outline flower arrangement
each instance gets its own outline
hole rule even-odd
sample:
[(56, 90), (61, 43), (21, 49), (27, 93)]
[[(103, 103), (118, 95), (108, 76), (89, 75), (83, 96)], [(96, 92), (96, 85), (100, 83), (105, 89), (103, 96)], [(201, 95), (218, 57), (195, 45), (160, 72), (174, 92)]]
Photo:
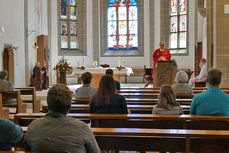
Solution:
[(67, 59), (63, 58), (65, 57), (62, 57), (53, 69), (56, 70), (60, 71), (61, 72), (68, 72), (72, 70), (72, 66), (69, 65), (71, 64), (67, 62)]

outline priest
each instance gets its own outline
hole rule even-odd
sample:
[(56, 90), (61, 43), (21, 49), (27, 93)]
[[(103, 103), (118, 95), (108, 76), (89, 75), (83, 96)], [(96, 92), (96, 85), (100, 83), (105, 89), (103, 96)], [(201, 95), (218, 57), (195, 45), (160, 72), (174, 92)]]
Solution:
[(169, 61), (171, 59), (171, 55), (169, 50), (166, 48), (165, 47), (165, 42), (161, 41), (163, 42), (160, 42), (160, 48), (156, 50), (155, 51), (153, 55), (154, 64), (154, 68), (156, 67), (158, 59), (160, 61)]

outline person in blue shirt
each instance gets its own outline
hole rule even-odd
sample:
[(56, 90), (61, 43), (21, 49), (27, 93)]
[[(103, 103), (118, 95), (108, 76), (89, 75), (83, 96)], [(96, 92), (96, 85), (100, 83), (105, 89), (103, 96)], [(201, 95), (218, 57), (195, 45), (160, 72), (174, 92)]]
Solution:
[(15, 144), (16, 144), (22, 140), (23, 136), (23, 132), (20, 126), (16, 125), (12, 122), (11, 121), (0, 118), (0, 151), (12, 151), (12, 147), (11, 146)]
[(213, 69), (208, 72), (207, 81), (208, 89), (205, 91), (201, 93), (196, 95), (193, 99), (192, 103), (191, 104), (191, 114), (196, 115), (229, 115), (229, 94), (225, 93), (220, 90), (219, 86), (221, 82), (222, 73), (221, 71), (216, 69)]

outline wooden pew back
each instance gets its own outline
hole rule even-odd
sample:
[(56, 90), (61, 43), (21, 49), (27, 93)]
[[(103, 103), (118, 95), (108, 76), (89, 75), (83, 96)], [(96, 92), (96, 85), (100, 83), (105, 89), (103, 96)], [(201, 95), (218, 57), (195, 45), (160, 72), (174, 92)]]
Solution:
[(9, 119), (9, 109), (8, 108), (4, 108), (3, 106), (2, 99), (2, 94), (0, 94), (0, 118)]
[(26, 104), (22, 103), (21, 100), (21, 94), (19, 90), (0, 90), (1, 95), (2, 93), (2, 98), (5, 99), (16, 99), (16, 104), (12, 103), (14, 104), (3, 104), (4, 107), (16, 107), (17, 111), (16, 109), (16, 113), (25, 113), (26, 111)]
[(28, 87), (24, 88), (17, 88), (15, 89), (20, 90), (22, 96), (23, 95), (27, 95), (32, 96), (32, 100), (23, 100), (23, 102), (28, 103), (32, 103), (33, 107), (33, 111), (34, 113), (38, 113), (40, 112), (41, 102), (36, 99), (36, 88), (34, 87)]
[[(92, 124), (93, 124), (94, 127), (98, 127), (121, 128), (150, 128), (169, 129), (167, 128), (174, 129), (192, 129), (221, 130), (229, 130), (229, 116), (211, 116), (189, 115), (164, 115), (142, 114), (68, 114), (69, 117), (71, 117), (82, 120), (94, 120)], [(43, 115), (46, 115), (41, 113), (31, 114), (24, 114), (20, 113), (15, 115), (15, 122), (20, 125), (24, 125), (29, 123), (22, 123), (27, 119), (35, 120), (33, 119), (38, 118), (45, 116)]]

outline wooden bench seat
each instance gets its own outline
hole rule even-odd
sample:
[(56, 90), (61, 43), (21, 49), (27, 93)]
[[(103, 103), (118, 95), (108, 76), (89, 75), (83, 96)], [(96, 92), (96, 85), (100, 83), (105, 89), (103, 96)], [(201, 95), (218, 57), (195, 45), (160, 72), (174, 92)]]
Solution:
[[(149, 99), (133, 98), (126, 98), (126, 101), (127, 105), (153, 105), (157, 104), (158, 99)], [(91, 99), (74, 99), (72, 102), (72, 104), (89, 104), (90, 100)], [(176, 99), (177, 102), (182, 105), (190, 105), (192, 101), (192, 98), (188, 98), (190, 99)]]
[[(128, 109), (131, 113), (136, 114), (151, 114), (152, 112), (152, 110), (155, 105), (127, 105)], [(83, 104), (72, 104), (71, 108), (70, 113), (90, 113), (89, 108), (90, 106), (87, 104), (81, 105)], [(181, 105), (181, 106), (183, 109), (185, 113), (186, 114), (190, 114), (190, 106), (188, 105)], [(42, 111), (43, 113), (47, 113), (48, 111), (48, 107), (46, 106), (42, 106)]]
[(118, 93), (121, 95), (125, 97), (126, 98), (134, 98), (149, 99), (158, 99), (159, 93)]
[(16, 103), (10, 104), (3, 104), (3, 107), (8, 107), (10, 108), (15, 107), (16, 109), (16, 113), (25, 113), (26, 111), (26, 104), (24, 103), (22, 103), (21, 98), (21, 94), (19, 90), (0, 90), (1, 95), (2, 93), (2, 98), (5, 99), (16, 99)]
[[(190, 152), (213, 153), (226, 153), (229, 146), (229, 131), (209, 130), (191, 130), (169, 129), (150, 129), (128, 128), (92, 128), (92, 132), (93, 132), (96, 138), (98, 144), (101, 150), (115, 150), (138, 151), (160, 151), (181, 152), (190, 153)], [(23, 126), (23, 131), (26, 132), (27, 128)]]
[[(77, 114), (72, 113), (67, 116), (82, 120), (93, 120), (92, 124), (94, 127), (98, 127), (121, 128), (156, 128), (165, 129), (169, 128), (176, 129), (194, 129), (217, 130), (229, 130), (229, 116), (212, 116), (190, 115), (164, 115), (142, 114), (81, 114), (79, 113)], [(27, 113), (19, 113), (14, 116), (14, 121), (18, 124), (23, 126), (27, 126), (31, 121), (37, 118), (43, 117), (46, 114), (42, 113), (29, 114)]]

